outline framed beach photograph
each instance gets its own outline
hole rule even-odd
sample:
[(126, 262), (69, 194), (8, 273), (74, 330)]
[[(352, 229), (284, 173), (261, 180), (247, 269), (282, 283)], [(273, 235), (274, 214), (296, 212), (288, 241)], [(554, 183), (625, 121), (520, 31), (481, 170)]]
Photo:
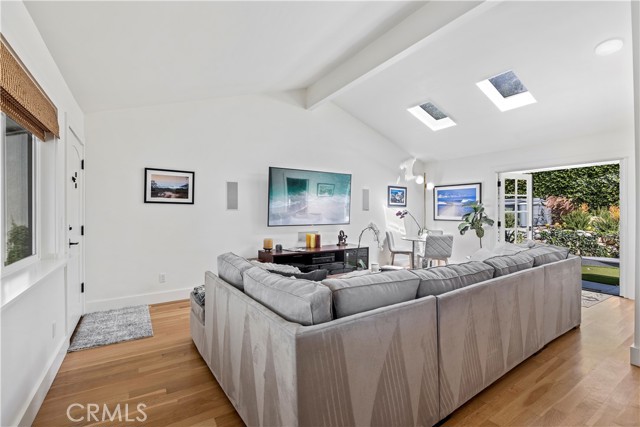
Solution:
[(320, 197), (332, 197), (334, 194), (335, 184), (327, 183), (318, 183), (317, 186), (317, 196)]
[(194, 186), (195, 172), (164, 169), (145, 168), (145, 186), (144, 203), (194, 204)]
[(472, 211), (468, 204), (481, 203), (481, 183), (473, 183), (469, 184), (463, 184), (443, 186), (434, 186), (434, 220), (460, 221), (463, 215)]
[(388, 207), (407, 207), (407, 187), (392, 186), (388, 186)]

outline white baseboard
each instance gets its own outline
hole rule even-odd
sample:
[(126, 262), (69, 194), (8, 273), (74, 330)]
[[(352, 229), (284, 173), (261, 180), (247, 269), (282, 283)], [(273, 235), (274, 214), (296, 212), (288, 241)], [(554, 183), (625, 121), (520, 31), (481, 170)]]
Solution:
[(631, 346), (630, 349), (630, 358), (631, 364), (640, 367), (640, 347), (635, 346)]
[(25, 409), (21, 412), (22, 416), (18, 415), (16, 421), (10, 425), (27, 426), (31, 426), (53, 382), (64, 359), (69, 345), (69, 337), (66, 337), (60, 345), (51, 362), (49, 368), (44, 372), (39, 380), (35, 389), (33, 390), (31, 399), (25, 403)]
[(145, 294), (135, 295), (117, 298), (89, 301), (85, 301), (85, 310), (87, 313), (91, 312), (107, 310), (121, 308), (129, 306), (145, 304), (154, 304), (186, 299), (188, 299), (190, 292), (194, 289), (190, 287), (190, 288)]

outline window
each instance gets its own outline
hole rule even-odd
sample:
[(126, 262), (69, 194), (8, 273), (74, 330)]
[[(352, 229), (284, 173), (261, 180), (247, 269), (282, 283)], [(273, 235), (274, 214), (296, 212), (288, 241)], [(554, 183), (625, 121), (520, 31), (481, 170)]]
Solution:
[(2, 260), (5, 267), (26, 259), (36, 254), (35, 205), (35, 138), (33, 134), (2, 113), (2, 181), (3, 185), (2, 192), (3, 197), (2, 204), (4, 210), (2, 228)]
[(483, 92), (498, 108), (502, 112), (514, 109), (535, 103), (536, 101), (532, 94), (528, 90), (517, 75), (513, 71), (509, 70), (500, 74), (477, 83), (477, 85)]
[(443, 112), (432, 102), (425, 102), (425, 103), (409, 108), (408, 111), (415, 117), (430, 128), (431, 130), (436, 131), (457, 125), (448, 115)]

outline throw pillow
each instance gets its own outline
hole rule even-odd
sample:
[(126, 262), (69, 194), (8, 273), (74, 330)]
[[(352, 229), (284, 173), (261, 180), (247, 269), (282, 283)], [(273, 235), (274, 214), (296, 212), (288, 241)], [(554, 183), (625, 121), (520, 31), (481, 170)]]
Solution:
[(314, 270), (310, 272), (304, 273), (290, 273), (274, 270), (268, 269), (265, 271), (287, 277), (293, 277), (297, 279), (303, 279), (312, 281), (319, 282), (327, 278), (328, 272), (327, 270), (323, 269)]

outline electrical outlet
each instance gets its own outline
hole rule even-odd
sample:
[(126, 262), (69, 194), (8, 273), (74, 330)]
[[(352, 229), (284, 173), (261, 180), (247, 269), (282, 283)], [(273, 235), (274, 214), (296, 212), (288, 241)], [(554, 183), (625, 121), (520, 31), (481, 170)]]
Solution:
[(56, 322), (53, 322), (52, 325), (52, 338), (55, 338), (56, 334)]
[(165, 283), (166, 281), (166, 273), (160, 273), (159, 276), (159, 283)]

